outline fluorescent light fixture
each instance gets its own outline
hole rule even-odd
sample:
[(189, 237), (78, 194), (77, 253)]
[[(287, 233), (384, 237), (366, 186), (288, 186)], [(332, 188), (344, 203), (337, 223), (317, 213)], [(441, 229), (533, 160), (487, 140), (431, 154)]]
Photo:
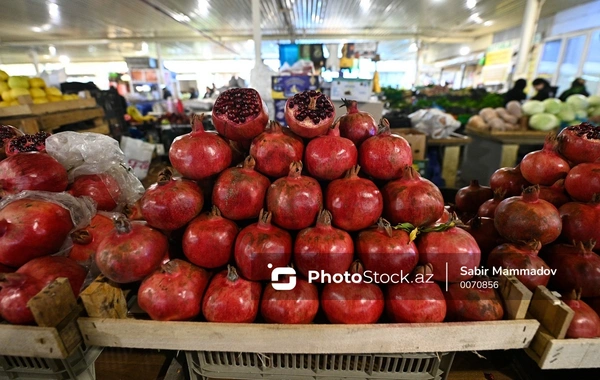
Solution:
[(469, 17), (469, 21), (470, 20), (478, 24), (482, 24), (483, 23), (483, 19), (481, 18), (479, 13), (474, 13)]
[(488, 27), (492, 25), (493, 25), (493, 21), (489, 20), (487, 22), (486, 20), (483, 24), (484, 26)]
[(199, 14), (197, 15), (206, 16), (210, 13), (209, 12), (210, 5), (208, 0), (198, 0), (198, 4), (196, 12)]
[(59, 5), (55, 3), (51, 2), (47, 2), (48, 13), (50, 17), (52, 20), (56, 20), (60, 18), (60, 14)]
[(179, 13), (178, 14), (174, 14), (173, 17), (176, 21), (181, 22), (187, 22), (191, 21), (190, 17), (189, 17), (186, 15)]
[(48, 49), (51, 56), (55, 56), (57, 52), (56, 48), (54, 47), (56, 46), (50, 45)]
[(363, 11), (367, 11), (370, 8), (371, 4), (371, 0), (360, 0), (360, 6)]
[(464, 56), (469, 54), (471, 51), (469, 47), (467, 46), (462, 46), (459, 51), (460, 55)]
[(61, 55), (60, 57), (59, 55), (59, 62), (65, 65), (70, 63), (70, 59), (69, 57), (65, 55)]
[(43, 24), (41, 28), (45, 31), (47, 31), (51, 29), (52, 27), (52, 25), (50, 24)]
[(418, 49), (417, 43), (415, 42), (414, 42), (409, 45), (408, 50), (410, 52), (416, 52)]
[(477, 4), (477, 0), (467, 0), (466, 3), (467, 8), (470, 9), (474, 9)]
[(44, 30), (41, 27), (35, 26), (31, 28), (32, 31), (38, 33), (40, 33)]

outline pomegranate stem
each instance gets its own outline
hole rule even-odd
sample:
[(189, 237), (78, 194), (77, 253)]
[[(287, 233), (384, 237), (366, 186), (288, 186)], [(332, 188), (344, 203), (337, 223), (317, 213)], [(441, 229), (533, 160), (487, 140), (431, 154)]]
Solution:
[(115, 226), (116, 229), (119, 234), (125, 234), (130, 232), (132, 228), (131, 223), (127, 218), (123, 216), (119, 216), (114, 222)]
[(80, 230), (74, 231), (71, 235), (72, 240), (76, 243), (78, 244), (85, 245), (90, 244), (92, 240), (92, 237), (88, 230), (84, 229)]
[(227, 274), (227, 279), (230, 281), (234, 282), (238, 280), (239, 276), (237, 273), (237, 272), (236, 268), (230, 265), (228, 265), (227, 268), (228, 273)]
[(162, 186), (170, 182), (171, 178), (172, 178), (173, 172), (171, 168), (168, 167), (164, 169), (159, 173), (157, 183)]

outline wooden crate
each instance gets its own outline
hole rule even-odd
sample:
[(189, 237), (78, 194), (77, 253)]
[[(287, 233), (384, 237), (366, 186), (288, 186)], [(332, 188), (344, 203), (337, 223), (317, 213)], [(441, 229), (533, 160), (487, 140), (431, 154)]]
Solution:
[(68, 111), (88, 108), (92, 108), (97, 106), (96, 100), (92, 97), (88, 97), (75, 100), (52, 102), (41, 104), (32, 104), (30, 96), (22, 96), (18, 99), (21, 104), (17, 106), (4, 107), (0, 107), (0, 118), (5, 118), (19, 116), (42, 115), (52, 113)]
[(0, 344), (0, 355), (34, 357), (57, 359), (65, 359), (77, 349), (83, 341), (77, 325), (77, 319), (81, 314), (83, 310), (77, 303), (69, 282), (66, 278), (59, 278), (47, 286), (29, 301), (27, 305), (33, 313), (37, 326), (23, 326), (0, 323), (0, 342), (11, 342), (11, 344)]
[(574, 313), (572, 309), (554, 295), (543, 285), (536, 289), (529, 307), (528, 314), (539, 321), (541, 325), (530, 346), (526, 350), (527, 354), (543, 369), (555, 369), (600, 368), (600, 338), (590, 339), (564, 339)]
[[(99, 346), (197, 351), (220, 351), (296, 353), (329, 353), (333, 354), (445, 352), (523, 348), (528, 346), (539, 326), (539, 322), (532, 319), (508, 320), (485, 322), (470, 322), (415, 324), (332, 325), (328, 324), (297, 325), (209, 323), (205, 322), (164, 322), (138, 319), (128, 316), (126, 307), (128, 295), (123, 293), (115, 284), (100, 278), (83, 292), (81, 297), (87, 311), (92, 317), (79, 319), (78, 323), (86, 344)], [(524, 316), (523, 310), (529, 302), (526, 295), (519, 301), (516, 297), (523, 289), (515, 289), (515, 283), (505, 279), (500, 286), (501, 293), (514, 299), (505, 306), (513, 311), (506, 311), (509, 316)]]

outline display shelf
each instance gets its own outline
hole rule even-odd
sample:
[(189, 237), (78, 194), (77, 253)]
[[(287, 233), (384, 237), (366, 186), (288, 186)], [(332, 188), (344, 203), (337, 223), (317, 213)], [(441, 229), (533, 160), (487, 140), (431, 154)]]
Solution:
[(449, 188), (454, 188), (456, 185), (458, 170), (460, 162), (461, 148), (462, 147), (471, 143), (472, 139), (471, 137), (456, 133), (452, 133), (449, 137), (439, 139), (427, 138), (427, 147), (443, 147), (442, 171), (442, 175), (441, 175), (445, 182), (445, 186)]
[(52, 102), (41, 104), (22, 104), (17, 106), (3, 107), (0, 108), (0, 118), (19, 116), (42, 115), (51, 113), (67, 111), (90, 108), (97, 106), (95, 98), (83, 98), (81, 99), (56, 102)]
[(531, 129), (515, 131), (484, 131), (466, 127), (466, 131), (468, 135), (476, 136), (485, 138), (505, 144), (527, 145), (528, 144), (534, 145), (543, 144), (546, 136), (551, 133), (557, 133), (558, 130), (545, 131), (529, 130)]

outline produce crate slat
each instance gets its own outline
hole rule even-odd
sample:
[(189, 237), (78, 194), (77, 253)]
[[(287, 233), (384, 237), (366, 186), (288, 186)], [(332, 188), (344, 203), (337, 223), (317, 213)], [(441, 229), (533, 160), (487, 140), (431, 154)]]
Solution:
[(88, 316), (98, 318), (127, 318), (127, 302), (123, 290), (102, 275), (95, 279), (80, 295), (82, 301)]
[(500, 291), (504, 300), (506, 314), (510, 320), (514, 320), (525, 319), (533, 293), (514, 276), (500, 276)]
[(557, 298), (545, 287), (538, 287), (533, 295), (529, 313), (540, 322), (543, 327), (548, 330), (553, 337), (560, 339), (564, 338), (568, 329), (569, 325), (573, 318), (574, 311)]
[(104, 116), (104, 110), (99, 107), (94, 108), (81, 109), (48, 114), (40, 116), (40, 122), (41, 124), (40, 129), (45, 130), (50, 130), (58, 128), (64, 125), (92, 119), (102, 117)]
[(23, 104), (16, 106), (4, 107), (0, 107), (0, 118), (8, 117), (32, 115), (41, 115), (50, 113), (81, 109), (96, 107), (97, 105), (95, 98), (83, 98), (85, 99), (70, 100), (68, 101), (52, 102), (41, 104)]
[(38, 326), (45, 327), (51, 327), (56, 326), (78, 305), (70, 285), (66, 278), (59, 278), (33, 297), (27, 304), (33, 315)]
[(86, 344), (100, 346), (201, 351), (271, 352), (275, 349), (280, 353), (390, 353), (443, 352), (523, 348), (528, 346), (539, 326), (539, 322), (532, 320), (510, 320), (486, 322), (465, 322), (430, 324), (316, 325), (231, 324), (196, 322), (165, 322), (129, 319), (79, 318), (78, 323)]
[(525, 130), (515, 131), (484, 131), (467, 127), (466, 132), (471, 135), (479, 136), (480, 137), (498, 141), (505, 144), (542, 144), (549, 133), (556, 133), (558, 130), (546, 131)]

